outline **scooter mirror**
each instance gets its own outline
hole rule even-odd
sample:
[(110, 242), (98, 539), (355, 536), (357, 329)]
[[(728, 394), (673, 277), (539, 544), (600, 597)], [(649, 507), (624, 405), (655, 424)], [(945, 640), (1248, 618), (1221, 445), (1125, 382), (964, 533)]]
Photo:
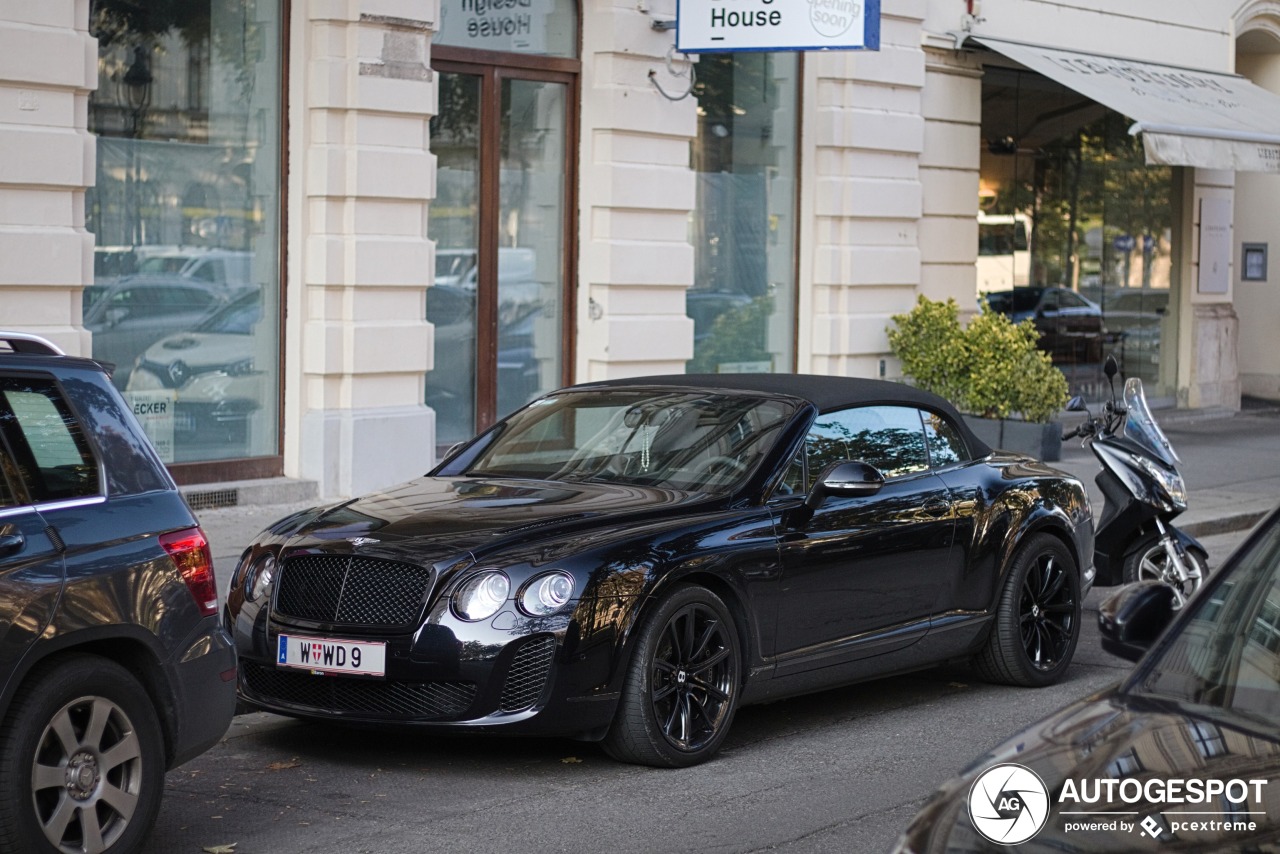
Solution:
[(1109, 380), (1115, 377), (1118, 372), (1118, 364), (1113, 354), (1108, 356), (1104, 364), (1104, 372)]
[(1083, 411), (1087, 411), (1087, 406), (1085, 400), (1082, 396), (1077, 395), (1070, 398), (1066, 405), (1066, 411), (1078, 412)]

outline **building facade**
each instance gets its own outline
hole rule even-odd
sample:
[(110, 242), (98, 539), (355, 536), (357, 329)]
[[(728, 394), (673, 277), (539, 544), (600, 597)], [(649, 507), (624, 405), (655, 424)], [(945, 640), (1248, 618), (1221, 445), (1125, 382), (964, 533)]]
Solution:
[(1280, 86), (1280, 7), (1270, 0), (1134, 0), (1122, 15), (1101, 0), (907, 0), (882, 4), (879, 51), (677, 53), (674, 0), (615, 5), (589, 0), (214, 0), (143, 7), (118, 0), (11, 0), (0, 13), (0, 323), (46, 335), (68, 350), (116, 363), (116, 379), (179, 480), (194, 483), (283, 475), (317, 481), (322, 495), (356, 494), (425, 471), (446, 448), (540, 393), (573, 382), (655, 373), (767, 371), (897, 377), (885, 329), (921, 295), (977, 311), (981, 294), (1011, 291), (1015, 303), (1040, 286), (1033, 309), (1074, 387), (1096, 394), (1104, 354), (1110, 352), (1166, 406), (1239, 408), (1242, 394), (1280, 400), (1280, 357), (1268, 340), (1280, 317), (1266, 250), (1279, 239), (1280, 113), (1267, 110)]

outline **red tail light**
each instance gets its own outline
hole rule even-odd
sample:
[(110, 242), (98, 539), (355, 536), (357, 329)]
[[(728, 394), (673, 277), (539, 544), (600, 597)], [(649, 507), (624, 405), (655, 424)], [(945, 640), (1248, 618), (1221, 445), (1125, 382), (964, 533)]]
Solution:
[(158, 540), (171, 557), (204, 616), (217, 614), (217, 596), (216, 583), (208, 541), (199, 526), (161, 535)]

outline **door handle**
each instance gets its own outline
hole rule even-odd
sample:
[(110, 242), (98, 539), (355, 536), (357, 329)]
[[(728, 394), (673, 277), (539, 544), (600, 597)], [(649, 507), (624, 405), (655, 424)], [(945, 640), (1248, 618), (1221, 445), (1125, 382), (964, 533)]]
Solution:
[(922, 506), (922, 509), (926, 515), (935, 518), (941, 518), (947, 516), (950, 511), (950, 502), (944, 499), (932, 498), (925, 501)]
[(19, 552), (25, 544), (25, 540), (21, 532), (13, 532), (0, 534), (0, 555), (7, 555)]

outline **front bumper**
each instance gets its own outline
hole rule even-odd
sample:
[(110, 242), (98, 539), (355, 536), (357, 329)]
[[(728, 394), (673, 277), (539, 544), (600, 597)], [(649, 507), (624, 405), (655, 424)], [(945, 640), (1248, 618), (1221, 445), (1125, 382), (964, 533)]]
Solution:
[[(446, 611), (433, 613), (413, 633), (377, 635), (347, 626), (298, 626), (267, 619), (249, 620), (248, 608), (235, 618), (236, 643), (240, 651), (238, 690), (241, 701), (254, 708), (301, 718), (365, 725), (561, 736), (599, 739), (612, 721), (619, 694), (608, 686), (613, 676), (614, 637), (600, 637), (584, 644), (577, 622), (570, 616), (532, 619), (504, 611), (485, 623), (465, 624)], [(288, 635), (386, 642), (386, 673), (384, 678), (326, 674), (278, 665), (274, 654), (282, 631)]]

